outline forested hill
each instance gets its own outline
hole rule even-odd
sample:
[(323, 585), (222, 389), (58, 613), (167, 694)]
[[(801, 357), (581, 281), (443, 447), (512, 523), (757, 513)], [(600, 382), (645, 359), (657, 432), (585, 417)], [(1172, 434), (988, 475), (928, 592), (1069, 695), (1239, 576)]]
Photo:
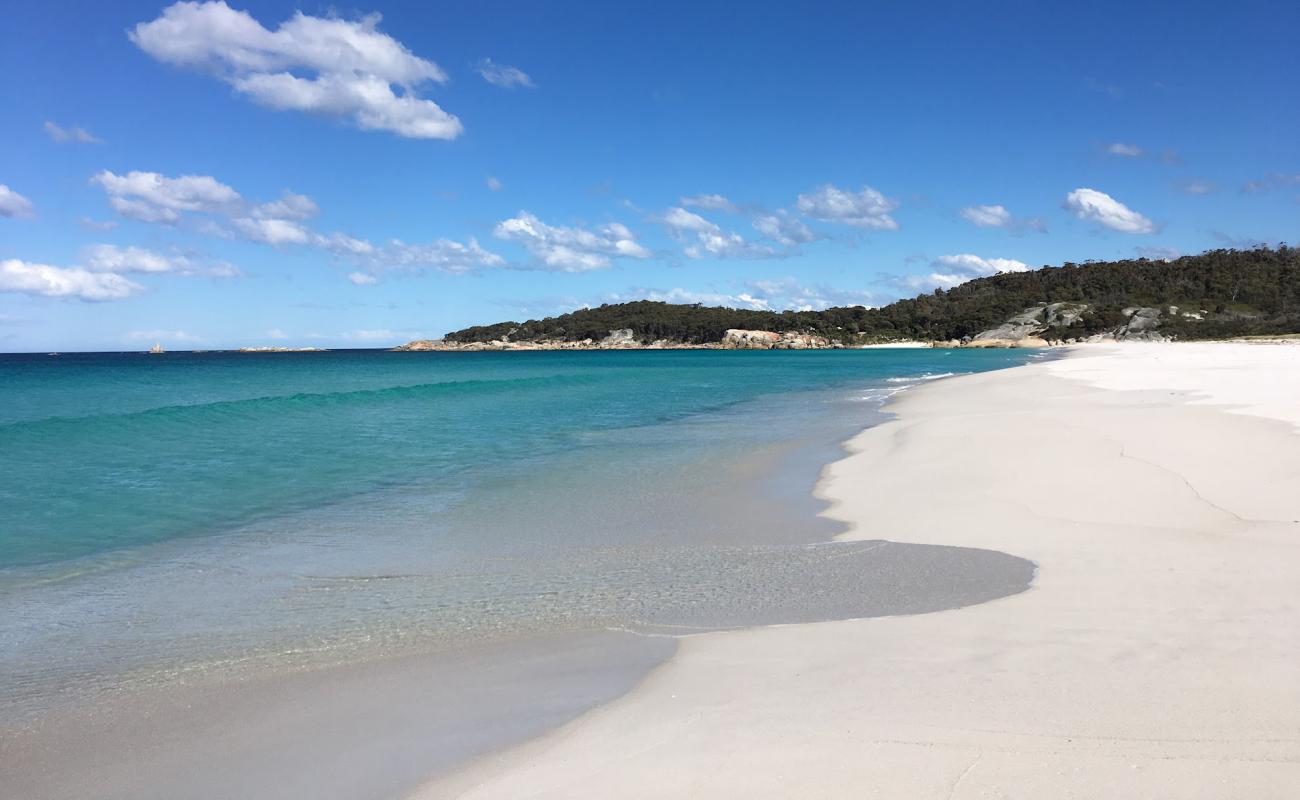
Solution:
[(910, 339), (939, 340), (961, 339), (996, 326), (1029, 307), (1060, 302), (1086, 304), (1086, 310), (1070, 327), (1057, 331), (1058, 338), (1077, 337), (1113, 330), (1125, 321), (1123, 309), (1138, 306), (1179, 309), (1163, 319), (1159, 330), (1180, 340), (1300, 332), (1300, 250), (1283, 245), (1276, 249), (1218, 250), (1165, 262), (1144, 259), (1063, 265), (972, 280), (957, 287), (891, 303), (880, 308), (844, 307), (821, 311), (773, 312), (644, 301), (599, 306), (545, 319), (471, 327), (445, 335), (448, 342), (599, 340), (615, 330), (630, 329), (638, 341), (668, 340), (695, 344), (720, 341), (727, 329), (811, 332), (848, 344)]

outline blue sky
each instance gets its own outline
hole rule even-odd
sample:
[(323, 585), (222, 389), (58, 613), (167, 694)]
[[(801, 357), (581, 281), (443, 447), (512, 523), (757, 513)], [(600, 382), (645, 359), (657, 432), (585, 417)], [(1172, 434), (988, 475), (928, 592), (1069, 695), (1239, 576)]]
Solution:
[(292, 2), (12, 4), (0, 39), (0, 351), (138, 349), (159, 340), (172, 349), (257, 345), (384, 346), (473, 324), (548, 315), (583, 305), (645, 297), (780, 309), (885, 302), (984, 274), (1071, 261), (1194, 253), (1218, 247), (1294, 241), (1300, 214), (1300, 7), (1293, 3), (1070, 4), (970, 3), (427, 3), (367, 0), (355, 7)]

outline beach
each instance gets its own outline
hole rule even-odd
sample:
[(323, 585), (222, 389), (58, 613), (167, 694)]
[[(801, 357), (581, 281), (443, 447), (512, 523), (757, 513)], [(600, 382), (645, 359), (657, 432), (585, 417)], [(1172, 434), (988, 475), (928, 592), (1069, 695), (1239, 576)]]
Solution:
[(985, 603), (933, 613), (714, 632), (682, 638), (675, 654), (627, 695), (527, 744), (486, 757), (418, 791), (414, 797), (848, 797), (967, 798), (1108, 797), (1285, 798), (1300, 784), (1300, 443), (1300, 347), (1242, 344), (1159, 344), (1076, 348), (1062, 360), (931, 382), (902, 393), (889, 407), (897, 418), (855, 436), (845, 457), (826, 468), (816, 491), (832, 505), (823, 513), (848, 525), (841, 537), (995, 550), (1030, 560), (1038, 567), (1030, 590)]

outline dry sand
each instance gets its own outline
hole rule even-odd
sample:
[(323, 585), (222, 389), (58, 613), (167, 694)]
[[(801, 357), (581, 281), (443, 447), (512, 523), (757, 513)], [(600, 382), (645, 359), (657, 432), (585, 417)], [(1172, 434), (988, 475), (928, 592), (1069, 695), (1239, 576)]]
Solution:
[(1300, 791), (1300, 440), (1300, 348), (1220, 344), (1087, 348), (1066, 360), (942, 381), (910, 391), (894, 405), (898, 420), (865, 431), (850, 444), (852, 455), (828, 468), (819, 490), (835, 504), (827, 514), (852, 523), (847, 536), (996, 549), (1033, 560), (1040, 568), (1031, 591), (978, 606), (920, 615), (752, 629), (687, 637), (674, 657), (627, 696), (528, 744), (479, 761), (418, 793), (418, 797), (527, 798), (797, 797), (984, 798), (1294, 798)]

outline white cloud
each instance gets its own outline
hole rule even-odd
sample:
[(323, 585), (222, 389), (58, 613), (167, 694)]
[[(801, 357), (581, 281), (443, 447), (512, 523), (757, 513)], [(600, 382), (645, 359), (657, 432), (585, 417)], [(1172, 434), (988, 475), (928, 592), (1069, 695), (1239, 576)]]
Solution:
[(1129, 233), (1145, 234), (1154, 232), (1157, 228), (1152, 221), (1103, 192), (1088, 188), (1080, 188), (1068, 193), (1065, 203), (1066, 209), (1072, 211), (1079, 219), (1091, 221), (1109, 229)]
[(143, 287), (117, 274), (95, 272), (79, 267), (58, 267), (10, 259), (0, 261), (0, 291), (61, 298), (74, 298), (89, 301), (105, 301), (125, 298), (142, 291)]
[(959, 214), (962, 218), (978, 227), (999, 228), (1019, 233), (1025, 230), (1034, 230), (1040, 232), (1046, 232), (1046, 226), (1041, 220), (1036, 218), (1028, 219), (1015, 217), (1003, 205), (978, 205), (961, 208)]
[(591, 231), (582, 227), (550, 226), (528, 211), (521, 211), (517, 216), (498, 223), (493, 234), (499, 239), (521, 243), (546, 269), (568, 272), (581, 272), (611, 267), (613, 258), (649, 258), (650, 252), (636, 241), (631, 231), (621, 223), (610, 223)]
[(959, 213), (966, 220), (979, 227), (1006, 227), (1012, 223), (1013, 218), (1009, 211), (1002, 205), (980, 205), (962, 208)]
[(131, 41), (159, 62), (207, 72), (259, 104), (278, 110), (295, 110), (351, 120), (359, 129), (388, 131), (407, 138), (455, 139), (463, 130), (460, 120), (415, 92), (426, 82), (446, 83), (447, 76), (436, 63), (416, 56), (398, 41), (378, 30), (379, 13), (355, 20), (315, 17), (300, 12), (270, 31), (245, 11), (233, 10), (222, 0), (213, 2), (179, 2), (165, 9), (157, 19), (136, 25), (128, 34)]
[(515, 88), (520, 87), (531, 88), (535, 86), (531, 78), (521, 70), (513, 66), (498, 64), (494, 62), (489, 58), (484, 58), (476, 65), (476, 70), (484, 80), (493, 85), (504, 88)]
[(231, 221), (232, 228), (241, 238), (274, 246), (289, 244), (307, 244), (312, 236), (305, 227), (294, 220), (267, 218), (262, 219), (248, 218), (236, 218)]
[(121, 272), (164, 273), (173, 272), (188, 266), (188, 260), (181, 258), (174, 259), (151, 251), (133, 246), (121, 248), (108, 244), (98, 244), (85, 248), (82, 259), (88, 269), (97, 272)]
[(355, 238), (338, 232), (325, 236), (314, 234), (311, 242), (316, 246), (338, 255), (357, 256), (366, 256), (376, 252), (376, 247), (369, 241)]
[(356, 285), (361, 286), (373, 285), (378, 282), (378, 277), (370, 273), (358, 272), (352, 272), (347, 275), (349, 281)]
[(721, 258), (763, 258), (777, 255), (772, 248), (748, 242), (738, 234), (724, 231), (716, 224), (680, 207), (672, 207), (662, 217), (663, 223), (674, 238), (689, 244), (683, 249), (688, 258), (697, 259), (709, 255)]
[(486, 185), (490, 190), (495, 192), (501, 190), (503, 186), (500, 180), (493, 176), (487, 176), (485, 180)]
[(407, 244), (399, 240), (394, 240), (377, 252), (371, 261), (375, 269), (398, 269), (418, 272), (429, 269), (448, 274), (460, 275), (505, 266), (505, 259), (500, 256), (481, 247), (476, 239), (470, 238), (467, 244), (447, 239), (440, 239), (430, 244)]
[(90, 245), (82, 251), (82, 264), (92, 272), (170, 274), (187, 276), (202, 275), (221, 278), (237, 277), (242, 274), (236, 267), (225, 262), (217, 262), (210, 264), (201, 264), (181, 254), (162, 254), (146, 249), (133, 246), (121, 247), (109, 244)]
[(110, 204), (120, 215), (146, 222), (176, 223), (184, 212), (226, 213), (239, 206), (243, 200), (234, 189), (209, 176), (188, 175), (172, 178), (153, 172), (133, 171), (121, 176), (105, 169), (90, 180), (102, 187), (108, 196)]
[(915, 290), (928, 290), (938, 288), (949, 289), (973, 279), (1008, 272), (1022, 272), (1030, 269), (1028, 265), (1018, 260), (1003, 258), (986, 258), (971, 254), (941, 255), (930, 264), (931, 272), (924, 275), (911, 275), (902, 277), (897, 283)]
[(679, 199), (679, 204), (684, 207), (692, 207), (707, 210), (723, 211), (729, 213), (734, 213), (739, 209), (733, 202), (724, 196), (717, 194), (703, 194), (691, 196), (684, 196)]
[(6, 185), (0, 183), (0, 217), (29, 219), (35, 217), (32, 202), (20, 194), (12, 190)]
[(899, 205), (897, 201), (886, 197), (874, 188), (864, 187), (856, 193), (827, 184), (809, 193), (798, 195), (797, 207), (799, 211), (812, 219), (880, 230), (897, 230), (899, 226), (890, 215)]
[(1106, 154), (1127, 158), (1136, 158), (1144, 155), (1144, 150), (1136, 145), (1127, 143), (1117, 142), (1108, 145), (1106, 148)]
[(294, 193), (286, 190), (282, 194), (279, 200), (255, 206), (252, 210), (252, 216), (262, 219), (266, 218), (296, 220), (305, 220), (315, 217), (319, 212), (319, 208), (311, 198), (304, 195)]
[(785, 246), (790, 247), (813, 242), (816, 238), (812, 230), (801, 221), (791, 216), (784, 209), (780, 209), (774, 213), (768, 214), (761, 213), (754, 217), (752, 223), (753, 227), (763, 235)]
[(45, 133), (54, 141), (60, 143), (72, 142), (81, 143), (100, 143), (100, 140), (81, 127), (75, 126), (65, 129), (51, 121), (46, 121), (43, 126)]

